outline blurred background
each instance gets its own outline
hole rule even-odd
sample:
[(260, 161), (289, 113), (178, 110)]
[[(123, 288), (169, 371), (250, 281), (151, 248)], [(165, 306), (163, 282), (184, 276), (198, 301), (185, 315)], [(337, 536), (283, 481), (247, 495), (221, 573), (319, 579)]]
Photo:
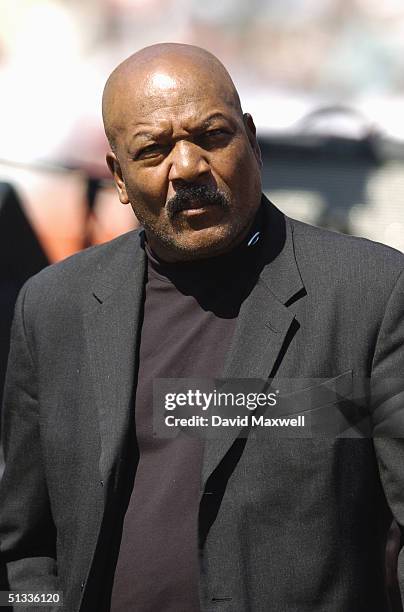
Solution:
[(101, 121), (101, 93), (107, 76), (120, 61), (143, 46), (162, 41), (177, 41), (201, 45), (216, 54), (229, 70), (239, 90), (245, 111), (253, 113), (264, 156), (264, 191), (286, 213), (302, 220), (374, 239), (404, 251), (404, 5), (402, 0), (178, 0), (1, 0), (0, 11), (0, 385), (1, 390), (8, 348), (10, 322), (16, 294), (26, 278), (49, 263), (57, 261), (88, 245), (105, 241), (135, 226), (136, 221), (129, 207), (121, 206), (108, 176), (104, 159), (107, 148)]
[[(255, 118), (264, 159), (264, 192), (286, 213), (301, 220), (377, 240), (404, 251), (404, 2), (397, 0), (1, 0), (0, 9), (0, 400), (9, 343), (9, 332), (15, 298), (24, 281), (41, 268), (91, 244), (103, 242), (137, 225), (130, 208), (121, 206), (109, 178), (104, 160), (107, 147), (101, 120), (101, 98), (103, 86), (111, 70), (128, 55), (147, 45), (168, 40), (196, 44), (215, 53), (229, 70), (240, 93), (244, 109)], [(393, 570), (390, 577), (394, 610), (401, 610)]]

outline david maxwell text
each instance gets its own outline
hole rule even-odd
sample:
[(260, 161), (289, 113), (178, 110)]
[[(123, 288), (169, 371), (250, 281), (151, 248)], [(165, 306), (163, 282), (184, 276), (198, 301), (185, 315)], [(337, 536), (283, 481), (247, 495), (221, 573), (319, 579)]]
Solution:
[(209, 417), (205, 417), (194, 415), (190, 417), (176, 417), (172, 414), (166, 416), (164, 421), (166, 426), (171, 427), (245, 427), (249, 426), (268, 427), (305, 427), (305, 415), (300, 415), (290, 418), (275, 418), (253, 415), (237, 416), (233, 418), (225, 418), (218, 415), (212, 415)]

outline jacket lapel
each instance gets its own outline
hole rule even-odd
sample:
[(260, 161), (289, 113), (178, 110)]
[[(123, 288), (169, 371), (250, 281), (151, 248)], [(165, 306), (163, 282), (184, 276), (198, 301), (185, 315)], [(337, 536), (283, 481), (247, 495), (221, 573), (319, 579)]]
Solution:
[(106, 485), (111, 475), (113, 476), (112, 487), (115, 488), (121, 456), (131, 429), (134, 425), (134, 377), (137, 370), (137, 347), (140, 333), (145, 279), (145, 256), (140, 244), (139, 232), (134, 232), (126, 238), (127, 242), (118, 249), (99, 276), (93, 290), (93, 299), (95, 307), (86, 317), (85, 330), (98, 411), (101, 444), (100, 471), (102, 479)]
[[(265, 380), (274, 377), (288, 345), (288, 333), (293, 333), (294, 314), (287, 308), (293, 299), (304, 295), (304, 286), (295, 260), (291, 225), (287, 218), (264, 198), (264, 217), (262, 237), (262, 250), (265, 259), (265, 263), (257, 283), (243, 304), (239, 314), (233, 342), (225, 364), (222, 377), (227, 379), (244, 378), (256, 378)], [(202, 487), (240, 434), (241, 427), (222, 428), (220, 439), (207, 439), (205, 445), (202, 474)]]

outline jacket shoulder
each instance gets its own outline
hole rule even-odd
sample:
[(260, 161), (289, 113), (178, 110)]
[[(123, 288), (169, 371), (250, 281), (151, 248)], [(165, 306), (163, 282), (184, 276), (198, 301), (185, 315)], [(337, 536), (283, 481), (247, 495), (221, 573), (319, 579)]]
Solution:
[(78, 310), (85, 310), (93, 304), (91, 290), (98, 279), (107, 279), (104, 284), (110, 279), (112, 284), (116, 281), (135, 265), (137, 259), (141, 258), (140, 236), (141, 230), (132, 230), (106, 243), (88, 248), (45, 268), (30, 278), (22, 288), (20, 294), (24, 302), (24, 308), (27, 314), (31, 313), (35, 319), (60, 308), (61, 303), (66, 314)]
[(88, 282), (94, 279), (94, 275), (110, 267), (117, 260), (134, 253), (139, 242), (140, 234), (141, 230), (133, 230), (105, 243), (87, 248), (68, 257), (61, 261), (48, 266), (30, 278), (26, 283), (31, 290), (39, 289), (40, 290), (47, 289), (51, 286), (70, 286), (70, 283), (86, 286)]
[(355, 280), (361, 285), (373, 284), (374, 288), (382, 286), (391, 286), (404, 270), (404, 254), (397, 250), (384, 244), (360, 237), (345, 234), (310, 225), (294, 219), (289, 219), (292, 228), (295, 252), (303, 272), (310, 276), (316, 275), (325, 276), (330, 280)]

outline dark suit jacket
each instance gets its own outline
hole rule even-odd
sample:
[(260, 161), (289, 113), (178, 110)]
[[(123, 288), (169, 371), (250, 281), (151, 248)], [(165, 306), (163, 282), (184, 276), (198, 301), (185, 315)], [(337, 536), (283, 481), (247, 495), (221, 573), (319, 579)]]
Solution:
[[(288, 378), (297, 389), (293, 409), (331, 425), (331, 433), (301, 439), (239, 437), (240, 431), (234, 428), (221, 438), (206, 441), (200, 508), (201, 577), (201, 607), (204, 612), (381, 612), (387, 609), (383, 575), (385, 539), (392, 513), (400, 526), (404, 525), (404, 431), (400, 418), (403, 400), (399, 379), (404, 375), (404, 256), (385, 246), (319, 229), (286, 217), (267, 201), (265, 205), (267, 262), (257, 282), (243, 304), (223, 376), (272, 379), (275, 386)], [(39, 273), (23, 287), (16, 308), (4, 403), (6, 469), (1, 489), (0, 524), (0, 552), (7, 569), (3, 589), (63, 589), (66, 612), (97, 612), (103, 608), (99, 598), (110, 578), (116, 532), (123, 517), (138, 458), (133, 423), (134, 384), (144, 285), (145, 259), (137, 230), (101, 246), (93, 247)], [(378, 438), (334, 436), (369, 416)], [(378, 394), (378, 402), (369, 401), (369, 378)], [(404, 559), (398, 562), (402, 593), (404, 589)], [(325, 387), (332, 395), (320, 400)], [(314, 385), (301, 379), (320, 379)]]

